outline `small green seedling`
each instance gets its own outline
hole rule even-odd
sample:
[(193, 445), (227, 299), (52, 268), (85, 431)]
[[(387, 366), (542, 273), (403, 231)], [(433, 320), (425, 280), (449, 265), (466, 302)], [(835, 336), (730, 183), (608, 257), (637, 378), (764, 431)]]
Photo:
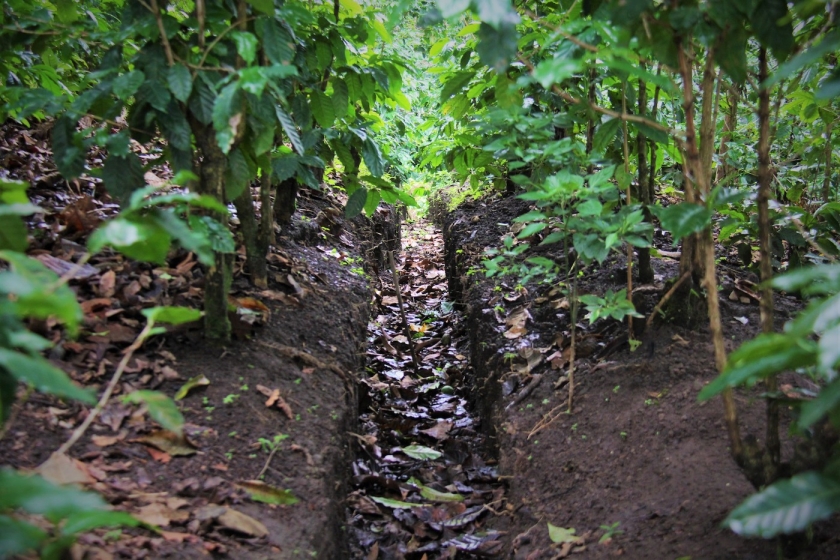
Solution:
[(615, 536), (624, 532), (624, 531), (619, 529), (620, 522), (616, 522), (608, 525), (601, 525), (600, 529), (604, 531), (604, 533), (599, 540), (599, 544), (604, 543), (610, 540)]

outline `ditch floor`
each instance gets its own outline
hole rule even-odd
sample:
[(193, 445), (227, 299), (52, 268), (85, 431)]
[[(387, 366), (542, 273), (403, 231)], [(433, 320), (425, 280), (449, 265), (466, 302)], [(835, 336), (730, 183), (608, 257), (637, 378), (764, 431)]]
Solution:
[[(573, 410), (567, 414), (571, 325), (567, 299), (550, 285), (516, 286), (516, 279), (486, 278), (479, 267), (486, 247), (499, 247), (515, 218), (529, 209), (526, 202), (513, 197), (465, 203), (452, 212), (439, 200), (432, 210), (444, 232), (447, 272), (452, 296), (463, 304), (475, 378), (475, 408), (487, 427), (489, 441), (498, 452), (499, 474), (508, 484), (506, 507), (487, 524), (504, 534), (505, 557), (526, 560), (566, 558), (777, 559), (777, 541), (742, 538), (719, 526), (728, 513), (754, 490), (730, 457), (720, 398), (698, 404), (696, 396), (702, 387), (716, 377), (709, 329), (689, 330), (653, 322), (635, 353), (628, 349), (624, 326), (603, 319), (592, 325), (582, 317), (578, 322)], [(732, 299), (752, 276), (721, 251), (721, 306), (728, 352), (758, 332), (759, 310), (756, 299)], [(586, 270), (579, 287), (580, 293), (604, 293), (607, 289), (620, 290), (626, 281), (626, 268), (616, 260)], [(655, 286), (635, 286), (634, 300), (642, 314), (648, 314), (664, 293), (664, 280), (677, 277), (677, 259), (654, 258)], [(815, 527), (811, 543), (794, 557), (827, 559), (840, 557), (837, 517)], [(764, 440), (764, 403), (757, 390), (736, 392), (742, 432)], [(775, 297), (778, 328), (802, 305), (790, 296)], [(794, 445), (785, 434), (790, 418), (783, 418), (783, 460), (790, 460)], [(666, 232), (656, 231), (655, 244), (663, 251), (675, 251)], [(809, 386), (806, 380), (791, 376), (782, 379), (782, 390)], [(559, 257), (549, 245), (526, 254)]]

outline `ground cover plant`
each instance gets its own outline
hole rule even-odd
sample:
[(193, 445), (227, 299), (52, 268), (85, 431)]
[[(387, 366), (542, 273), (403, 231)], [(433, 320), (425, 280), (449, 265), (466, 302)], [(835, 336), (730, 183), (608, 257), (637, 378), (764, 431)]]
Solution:
[[(223, 493), (214, 485), (183, 486), (178, 493), (198, 500), (113, 509), (119, 499), (56, 484), (76, 481), (45, 473), (87, 471), (79, 459), (100, 457), (84, 446), (102, 425), (122, 428), (126, 417), (157, 463), (195, 454), (195, 443), (255, 397), (290, 423), (311, 416), (324, 442), (338, 424), (367, 459), (357, 461), (347, 526), (356, 532), (335, 549), (374, 558), (497, 554), (517, 547), (482, 514), (504, 515), (506, 500), (488, 443), (473, 431), (468, 401), (490, 422), (494, 413), (480, 401), (511, 397), (525, 412), (549, 365), (564, 396), (545, 413), (529, 438), (576, 409), (576, 390), (595, 366), (579, 371), (596, 338), (604, 357), (621, 347), (645, 353), (648, 329), (667, 324), (707, 333), (718, 378), (695, 391), (702, 402), (721, 397), (730, 456), (756, 492), (728, 513), (722, 524), (743, 537), (775, 538), (794, 554), (805, 533), (840, 509), (837, 431), (840, 427), (840, 255), (836, 120), (839, 112), (837, 0), (652, 1), (638, 0), (515, 2), (504, 0), (425, 1), (93, 0), (86, 2), (5, 0), (0, 32), (4, 166), (0, 175), (0, 412), (3, 440), (45, 399), (43, 420), (69, 433), (34, 476), (9, 467), (0, 471), (0, 557), (29, 552), (56, 559), (93, 528), (102, 542), (122, 538), (102, 528), (122, 527), (132, 538), (170, 523), (190, 526), (217, 553), (232, 545), (211, 531), (257, 539), (282, 533), (231, 507), (245, 500), (291, 509), (300, 499), (273, 465), (293, 451), (312, 469), (322, 459), (285, 425), (244, 436), (227, 423), (227, 448), (212, 468), (258, 469)], [(527, 341), (530, 297), (550, 302), (564, 326), (551, 351), (521, 345), (502, 354), (512, 374), (497, 387), (479, 386), (452, 334), (460, 330), (449, 301), (482, 275), (495, 285), (487, 315), (499, 319), (508, 342)], [(180, 337), (246, 353), (259, 325), (280, 338), (262, 341), (277, 360), (302, 366), (281, 389), (266, 372), (242, 373), (230, 387), (195, 373), (175, 388), (174, 354), (160, 345)], [(433, 198), (446, 235), (455, 235), (454, 207), (465, 201), (469, 225), (499, 215), (478, 256), (456, 246), (446, 254), (451, 293), (447, 297), (434, 253), (393, 257), (399, 206), (425, 208)], [(760, 306), (760, 333), (736, 349), (727, 346), (726, 299)], [(393, 316), (377, 323), (367, 379), (360, 386), (354, 368), (371, 299)], [(738, 396), (749, 394), (767, 403), (762, 437), (742, 432)], [(588, 538), (547, 521), (548, 535), (558, 555), (581, 549)], [(315, 370), (336, 376), (313, 401), (289, 399)], [(344, 316), (354, 328), (307, 338), (303, 322)], [(327, 407), (325, 394), (360, 413), (367, 432)], [(621, 526), (605, 519), (599, 536), (607, 545), (627, 537)], [(617, 269), (621, 281), (604, 286), (591, 281), (605, 266)], [(664, 256), (679, 259), (662, 279), (654, 267)], [(326, 310), (316, 312), (306, 303), (322, 292)], [(418, 229), (431, 246), (452, 243)], [(30, 460), (4, 459), (4, 463), (32, 468)], [(483, 204), (487, 215), (470, 214), (471, 204)], [(784, 300), (785, 321), (773, 309)], [(453, 280), (463, 262), (472, 268)]]

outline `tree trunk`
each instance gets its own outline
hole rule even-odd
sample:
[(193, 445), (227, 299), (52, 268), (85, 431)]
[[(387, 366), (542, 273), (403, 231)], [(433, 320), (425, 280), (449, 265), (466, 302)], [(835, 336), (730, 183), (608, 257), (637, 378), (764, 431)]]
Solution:
[[(762, 286), (760, 304), (760, 320), (762, 332), (767, 333), (773, 332), (774, 313), (773, 290), (769, 285), (772, 275), (769, 206), (772, 178), (770, 155), (770, 102), (769, 91), (763, 87), (759, 92), (759, 105), (758, 109), (759, 131), (758, 156), (759, 163), (758, 174), (759, 185), (757, 198), (759, 235), (760, 267)], [(766, 443), (772, 471), (777, 471), (780, 463), (779, 419), (779, 402), (772, 396), (767, 401), (767, 426)], [(766, 81), (768, 74), (766, 48), (762, 47), (759, 52), (759, 85)], [(778, 390), (777, 376), (773, 375), (766, 379), (767, 392), (772, 394)], [(776, 478), (776, 472), (768, 472), (762, 484), (767, 484)]]
[(267, 288), (267, 276), (266, 261), (267, 245), (260, 242), (261, 237), (257, 222), (250, 186), (248, 186), (233, 200), (240, 222), (240, 227), (246, 251), (246, 265), (251, 278), (251, 283), (258, 288)]
[[(650, 223), (652, 218), (649, 208), (653, 201), (653, 197), (648, 178), (649, 170), (647, 164), (646, 149), (647, 141), (646, 136), (641, 132), (637, 132), (636, 145), (638, 160), (638, 178), (639, 198), (644, 207), (645, 221)], [(644, 284), (653, 283), (654, 275), (651, 263), (650, 248), (638, 248), (639, 283)], [(643, 80), (639, 80), (638, 107), (638, 114), (644, 117), (647, 113), (647, 86)]]
[[(215, 264), (207, 270), (204, 290), (205, 336), (211, 339), (229, 340), (231, 335), (231, 326), (228, 316), (228, 303), (227, 299), (230, 288), (232, 275), (232, 260), (229, 255), (216, 252), (215, 257)], [(217, 144), (214, 129), (210, 126), (204, 126), (195, 124), (194, 131), (197, 145), (201, 152), (202, 158), (199, 171), (199, 189), (202, 194), (211, 195), (223, 204), (225, 200), (224, 177), (228, 160)], [(226, 215), (212, 215), (226, 227), (227, 223)]]
[(297, 179), (293, 177), (280, 182), (277, 186), (274, 205), (274, 219), (282, 226), (288, 226), (291, 222), (291, 218), (295, 211), (295, 203), (299, 185)]

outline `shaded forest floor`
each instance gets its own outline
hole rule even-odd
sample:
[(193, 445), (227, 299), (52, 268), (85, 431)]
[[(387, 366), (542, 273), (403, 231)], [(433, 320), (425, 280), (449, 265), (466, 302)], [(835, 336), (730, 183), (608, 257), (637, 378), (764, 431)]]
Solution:
[[(468, 202), (455, 211), (437, 205), (437, 227), (423, 222), (405, 227), (394, 280), (383, 237), (393, 237), (397, 216), (383, 207), (372, 220), (335, 218), (344, 202), (338, 194), (307, 192), (301, 196), (298, 213), (269, 255), (270, 289), (251, 289), (239, 255), (232, 299), (236, 341), (224, 347), (203, 341), (199, 325), (185, 325), (150, 341), (133, 358), (109, 406), (67, 457), (53, 454), (88, 413), (84, 407), (20, 389), (23, 400), (0, 444), (1, 464), (36, 470), (55, 481), (81, 484), (101, 492), (113, 505), (160, 529), (101, 530), (81, 537), (72, 558), (356, 558), (368, 560), (462, 558), (776, 558), (777, 542), (741, 539), (718, 524), (752, 489), (729, 456), (721, 402), (696, 403), (697, 392), (715, 376), (709, 334), (655, 323), (634, 353), (622, 341), (623, 327), (615, 322), (579, 320), (574, 407), (567, 415), (570, 320), (565, 297), (550, 285), (517, 285), (516, 279), (487, 279), (479, 269), (485, 247), (494, 247), (528, 205), (514, 198)], [(203, 275), (192, 254), (174, 249), (163, 266), (140, 264), (107, 252), (93, 258), (71, 281), (85, 312), (83, 334), (72, 341), (50, 320), (30, 326), (56, 344), (47, 357), (82, 385), (100, 390), (143, 325), (142, 309), (155, 305), (201, 306)], [(93, 178), (68, 187), (56, 179), (44, 132), (6, 129), (2, 144), (5, 172), (34, 185), (28, 194), (46, 211), (33, 219), (30, 254), (57, 271), (66, 271), (83, 254), (86, 235), (116, 209)], [(721, 296), (729, 351), (758, 332), (758, 303), (728, 297), (748, 274), (723, 259)], [(172, 442), (143, 413), (118, 398), (136, 389), (156, 389), (176, 397), (187, 421), (188, 442)], [(648, 314), (677, 270), (675, 259), (655, 259), (656, 284), (638, 289), (639, 310)], [(589, 294), (622, 287), (622, 264), (613, 261), (585, 272), (580, 288)], [(820, 524), (802, 558), (840, 558), (837, 521)], [(745, 431), (763, 440), (764, 407), (757, 390), (736, 395)], [(793, 298), (777, 296), (779, 326), (802, 304)], [(790, 375), (783, 383), (797, 388), (806, 382)], [(671, 250), (665, 234), (657, 236), (660, 249)]]

